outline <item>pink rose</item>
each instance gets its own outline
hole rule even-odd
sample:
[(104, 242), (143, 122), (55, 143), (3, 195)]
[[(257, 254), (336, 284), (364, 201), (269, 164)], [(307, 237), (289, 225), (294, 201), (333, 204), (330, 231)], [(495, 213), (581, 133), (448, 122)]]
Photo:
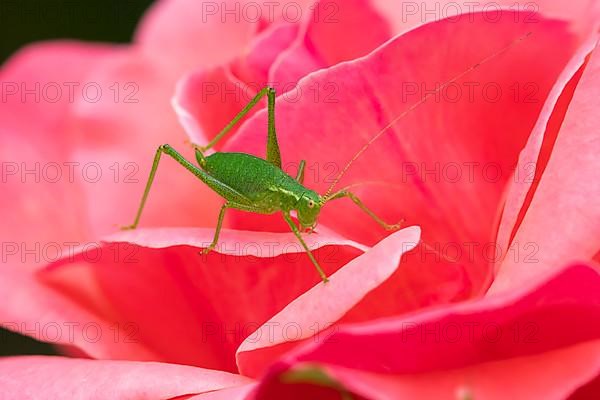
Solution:
[[(207, 2), (172, 0), (159, 2), (144, 19), (131, 46), (111, 46), (61, 42), (35, 45), (19, 52), (0, 71), (5, 99), (0, 107), (3, 212), (0, 323), (6, 328), (61, 346), (67, 357), (15, 357), (0, 360), (0, 389), (14, 398), (183, 398), (222, 399), (339, 398), (340, 393), (368, 399), (425, 398), (596, 398), (599, 376), (600, 208), (598, 117), (593, 104), (600, 93), (600, 55), (597, 50), (600, 12), (596, 2), (574, 1), (565, 6), (547, 0), (517, 12), (512, 2), (480, 4), (447, 2), (334, 1), (264, 4), (259, 12), (255, 2)], [(117, 232), (134, 217), (156, 146), (167, 142), (193, 159), (185, 138), (202, 145), (217, 133), (263, 85), (277, 87), (276, 123), (284, 166), (292, 175), (299, 160), (307, 159), (306, 185), (322, 193), (356, 152), (383, 127), (430, 92), (430, 99), (400, 119), (356, 161), (338, 186), (355, 185), (353, 191), (387, 221), (406, 220), (406, 228), (390, 235), (350, 202), (329, 203), (322, 212), (317, 234), (305, 236), (332, 281), (324, 285), (280, 217), (231, 212), (216, 251), (202, 258), (197, 252), (211, 241), (221, 199), (174, 162), (163, 160), (138, 231)], [(264, 156), (267, 122), (263, 103), (217, 148)], [(435, 93), (435, 88), (458, 75), (454, 83)]]

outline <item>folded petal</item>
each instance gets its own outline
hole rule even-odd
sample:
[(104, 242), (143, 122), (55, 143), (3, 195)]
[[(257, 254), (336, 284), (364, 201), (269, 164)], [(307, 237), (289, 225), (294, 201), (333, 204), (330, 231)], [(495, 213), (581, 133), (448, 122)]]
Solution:
[[(229, 63), (212, 68), (202, 68), (186, 76), (179, 81), (172, 103), (182, 125), (186, 130), (192, 142), (198, 144), (205, 144), (227, 125), (267, 83), (269, 69), (279, 53), (291, 45), (298, 31), (297, 24), (280, 23), (272, 25), (255, 37), (247, 51)], [(250, 110), (246, 117), (239, 121), (218, 144), (215, 148), (220, 149), (235, 133), (243, 121), (266, 105), (266, 99)]]
[[(506, 198), (500, 221), (497, 237), (498, 246), (502, 249), (509, 249), (515, 232), (521, 223), (537, 187), (550, 157), (558, 134), (565, 116), (583, 72), (586, 58), (596, 45), (598, 35), (585, 42), (571, 60), (554, 86), (544, 106), (537, 122), (525, 147), (521, 152), (513, 177), (508, 184)], [(498, 270), (502, 260), (498, 259), (496, 266)]]
[(270, 363), (286, 351), (311, 338), (315, 341), (327, 340), (329, 333), (323, 331), (334, 329), (337, 323), (344, 322), (346, 315), (361, 302), (363, 298), (389, 278), (397, 268), (403, 254), (413, 249), (420, 240), (420, 228), (410, 227), (391, 235), (362, 256), (358, 257), (334, 274), (326, 285), (318, 284), (294, 300), (246, 339), (237, 350), (237, 359), (240, 372), (245, 375), (255, 377), (259, 376)]
[(405, 373), (417, 373), (440, 369), (461, 368), (472, 364), (534, 354), (600, 338), (600, 324), (597, 316), (600, 312), (600, 301), (599, 297), (600, 277), (596, 271), (589, 266), (579, 264), (567, 268), (552, 276), (537, 280), (512, 291), (465, 303), (445, 307), (409, 316), (392, 318), (344, 328), (333, 334), (327, 342), (307, 346), (289, 359), (296, 361), (326, 362), (336, 365), (376, 372)]
[(301, 380), (308, 370), (313, 374), (317, 372), (326, 376), (331, 380), (330, 385), (337, 386), (337, 392), (348, 393), (370, 399), (392, 400), (401, 398), (430, 399), (455, 398), (459, 399), (478, 398), (499, 400), (508, 398), (525, 400), (536, 398), (562, 400), (567, 398), (578, 389), (594, 379), (600, 372), (600, 339), (538, 354), (483, 363), (458, 369), (404, 375), (380, 374), (326, 365), (318, 367), (299, 364), (283, 375), (284, 384), (276, 384), (263, 390), (260, 394), (263, 398), (287, 398), (293, 392), (304, 392), (298, 388), (299, 383), (310, 384)]
[[(171, 102), (181, 124), (185, 129), (192, 143), (200, 145), (205, 145), (228, 124), (250, 101), (258, 93), (257, 86), (249, 86), (244, 82), (238, 79), (231, 71), (231, 66), (219, 66), (212, 69), (205, 69), (187, 76), (178, 82), (175, 96)], [(240, 125), (236, 124), (215, 148), (220, 149), (232, 136), (236, 132)], [(251, 109), (243, 121), (266, 105), (266, 101), (263, 101)]]
[(370, 0), (337, 0), (317, 3), (312, 10), (311, 17), (305, 20), (305, 26), (299, 32), (294, 44), (279, 56), (270, 71), (270, 82), (289, 91), (301, 78), (314, 71), (366, 55), (392, 37), (391, 32), (385, 19), (372, 8)]
[(279, 59), (281, 53), (287, 50), (294, 42), (301, 29), (300, 24), (280, 23), (272, 25), (255, 38), (246, 54), (239, 57), (232, 63), (231, 68), (236, 76), (250, 86), (259, 89), (269, 84), (275, 88), (280, 94), (286, 90), (281, 87), (281, 82), (269, 82), (269, 73), (274, 62)]
[(83, 399), (130, 399), (134, 400), (168, 398), (192, 394), (206, 393), (249, 384), (248, 379), (238, 375), (186, 366), (148, 362), (86, 360), (49, 357), (33, 356), (29, 357), (15, 357), (0, 359), (0, 384), (3, 396), (7, 398), (32, 399), (56, 399), (60, 398)]
[[(258, 393), (267, 393), (288, 377), (309, 366), (323, 365), (349, 389), (370, 398), (398, 398), (403, 396), (423, 398), (443, 398), (464, 393), (491, 399), (502, 381), (503, 396), (510, 392), (517, 398), (531, 398), (536, 391), (544, 398), (564, 398), (581, 386), (595, 379), (599, 372), (598, 355), (600, 348), (600, 295), (600, 274), (589, 266), (578, 263), (553, 275), (519, 287), (512, 291), (469, 302), (411, 315), (358, 324), (343, 326), (325, 341), (307, 344), (283, 357), (281, 363), (273, 365)], [(564, 365), (574, 366), (567, 373)]]
[[(229, 231), (223, 231), (216, 251), (206, 256), (199, 255), (199, 250), (210, 245), (214, 233), (213, 229), (157, 229), (124, 232), (109, 238), (103, 243), (78, 250), (40, 272), (35, 282), (15, 282), (10, 274), (5, 276), (7, 299), (11, 299), (17, 292), (23, 294), (16, 303), (6, 300), (3, 309), (8, 321), (34, 323), (37, 317), (49, 322), (54, 319), (76, 323), (81, 329), (87, 322), (107, 321), (101, 328), (103, 343), (97, 343), (92, 340), (67, 343), (77, 347), (94, 357), (106, 358), (118, 353), (120, 358), (147, 359), (193, 365), (235, 372), (235, 350), (245, 338), (294, 299), (319, 282), (319, 276), (293, 234), (276, 234)], [(320, 264), (329, 275), (367, 249), (363, 246), (323, 231), (319, 234), (307, 235), (306, 240)], [(31, 315), (27, 312), (20, 317), (15, 310), (34, 310)], [(149, 349), (151, 356), (141, 354), (138, 348)], [(43, 287), (43, 295), (28, 295)], [(55, 297), (60, 297), (61, 305), (51, 303)], [(79, 311), (61, 315), (62, 309)], [(62, 343), (67, 339), (64, 335), (54, 342)]]
[[(0, 290), (8, 299), (0, 304), (0, 325), (4, 328), (21, 334), (30, 336), (40, 341), (81, 349), (88, 355), (95, 358), (106, 359), (157, 360), (160, 357), (135, 339), (136, 326), (132, 324), (121, 326), (103, 318), (85, 304), (74, 302), (66, 295), (50, 288), (29, 272), (15, 268), (3, 267), (0, 271)], [(94, 286), (87, 283), (84, 276), (80, 275), (70, 277), (74, 280), (79, 280), (81, 290), (95, 290)]]
[[(598, 155), (600, 151), (600, 137), (597, 132), (600, 125), (600, 116), (592, 111), (594, 101), (600, 94), (600, 51), (597, 47), (590, 57), (576, 88), (563, 121), (557, 129), (554, 141), (549, 145), (548, 158), (545, 165), (533, 165), (543, 171), (538, 175), (537, 169), (535, 192), (521, 210), (519, 225), (515, 227), (513, 243), (529, 245), (534, 252), (531, 257), (514, 257), (510, 254), (504, 259), (491, 291), (497, 291), (518, 285), (534, 276), (547, 274), (560, 267), (565, 260), (592, 260), (600, 250), (600, 203), (590, 200), (600, 196), (600, 182), (597, 178), (600, 162)], [(546, 134), (553, 135), (552, 131)]]
[[(301, 96), (295, 89), (298, 80), (305, 75), (318, 69), (365, 55), (391, 37), (384, 20), (369, 7), (368, 1), (361, 0), (316, 3), (308, 8), (300, 26), (289, 22), (289, 16), (282, 22), (272, 24), (255, 37), (246, 51), (230, 63), (212, 68), (203, 67), (180, 82), (173, 103), (181, 121), (193, 142), (204, 144), (232, 120), (260, 89), (269, 84), (280, 94), (291, 92), (288, 97), (295, 98)], [(238, 129), (237, 124), (216, 148), (221, 148)], [(252, 115), (262, 107), (256, 106), (247, 116)], [(340, 40), (344, 40), (347, 45), (339, 46)], [(366, 33), (362, 28), (370, 26)]]

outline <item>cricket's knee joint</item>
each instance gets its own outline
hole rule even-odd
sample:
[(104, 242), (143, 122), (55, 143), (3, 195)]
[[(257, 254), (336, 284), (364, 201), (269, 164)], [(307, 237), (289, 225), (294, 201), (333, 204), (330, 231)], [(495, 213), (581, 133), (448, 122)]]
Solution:
[(355, 202), (360, 202), (359, 198), (354, 194), (355, 193), (344, 191), (346, 192), (342, 192), (342, 196), (344, 197), (348, 197), (349, 198)]
[(271, 94), (275, 94), (276, 92), (275, 88), (274, 88), (271, 86), (267, 86), (267, 92)]
[(165, 151), (171, 148), (171, 146), (167, 144), (162, 144), (164, 145), (159, 146), (159, 150), (164, 151)]

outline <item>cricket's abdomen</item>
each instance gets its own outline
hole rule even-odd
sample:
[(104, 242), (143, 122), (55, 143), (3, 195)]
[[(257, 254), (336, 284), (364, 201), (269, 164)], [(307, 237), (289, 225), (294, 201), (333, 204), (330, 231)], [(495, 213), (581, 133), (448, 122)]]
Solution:
[(235, 153), (217, 152), (207, 157), (204, 169), (213, 177), (252, 200), (253, 205), (264, 208), (264, 212), (274, 212), (281, 209), (289, 211), (307, 189), (279, 168), (265, 160), (245, 153)]

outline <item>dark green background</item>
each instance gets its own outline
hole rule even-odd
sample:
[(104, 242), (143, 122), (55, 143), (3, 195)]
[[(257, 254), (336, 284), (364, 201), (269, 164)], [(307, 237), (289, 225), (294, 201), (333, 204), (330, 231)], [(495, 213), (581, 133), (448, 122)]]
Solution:
[(60, 38), (75, 38), (94, 41), (125, 42), (129, 41), (140, 17), (152, 2), (152, 0), (0, 0), (0, 60), (4, 61), (10, 54), (23, 45), (35, 41)]
[[(143, 13), (153, 1), (149, 0), (0, 0), (0, 62), (4, 62), (15, 50), (28, 43), (43, 40), (65, 38), (71, 38), (92, 41), (119, 42), (129, 42), (137, 23)], [(51, 346), (0, 329), (0, 356), (20, 354), (54, 354)]]

